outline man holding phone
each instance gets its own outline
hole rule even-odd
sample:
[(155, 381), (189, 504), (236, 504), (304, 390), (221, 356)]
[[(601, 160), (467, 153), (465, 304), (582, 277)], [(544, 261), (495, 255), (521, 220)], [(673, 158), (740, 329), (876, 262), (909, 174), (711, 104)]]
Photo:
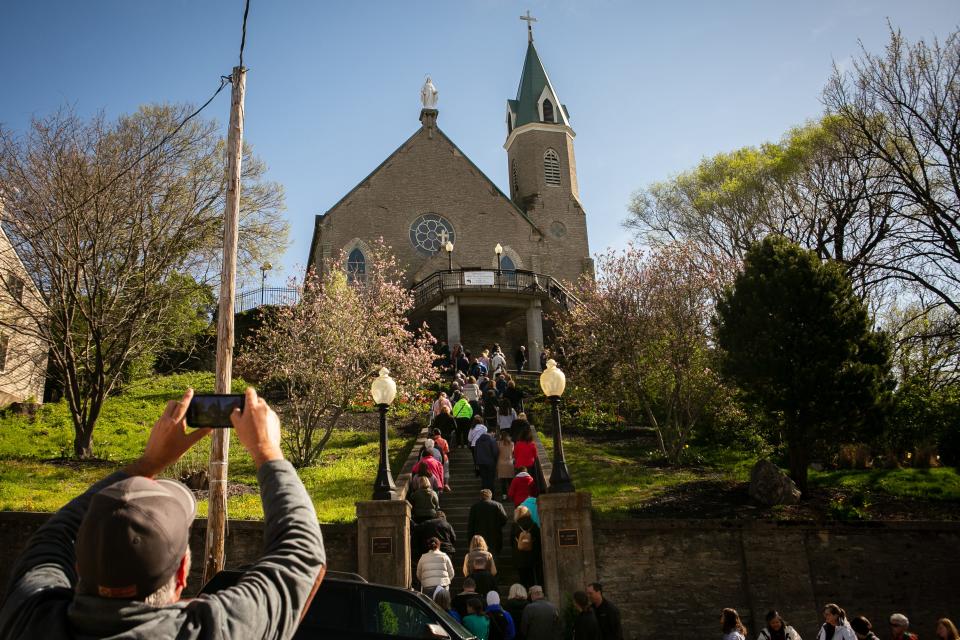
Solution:
[(211, 430), (187, 431), (186, 413), (194, 392), (188, 389), (180, 402), (171, 400), (150, 433), (143, 455), (136, 461), (99, 482), (52, 516), (32, 537), (15, 568), (0, 615), (0, 638), (148, 637), (153, 638), (291, 638), (326, 569), (323, 542), (313, 505), (292, 465), (282, 458), (279, 418), (251, 387), (246, 390), (244, 410), (236, 409), (229, 417), (238, 437), (255, 462), (265, 517), (265, 552), (235, 586), (191, 600), (179, 600), (190, 568), (189, 529), (197, 509), (192, 493), (179, 482), (154, 478)]

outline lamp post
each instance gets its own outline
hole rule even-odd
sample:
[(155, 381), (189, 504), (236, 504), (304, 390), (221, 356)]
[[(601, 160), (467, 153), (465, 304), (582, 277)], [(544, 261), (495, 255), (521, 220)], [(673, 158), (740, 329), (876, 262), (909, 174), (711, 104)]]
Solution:
[(501, 257), (503, 252), (503, 248), (500, 243), (497, 243), (494, 250), (497, 258), (497, 274), (498, 286), (499, 284), (500, 275), (501, 269)]
[(562, 443), (559, 407), (560, 398), (565, 388), (565, 375), (557, 366), (555, 360), (550, 359), (540, 377), (541, 388), (551, 404), (554, 424), (554, 457), (550, 479), (549, 493), (562, 493), (575, 491), (565, 460)]
[(396, 494), (396, 488), (390, 470), (388, 462), (388, 451), (386, 421), (386, 412), (396, 396), (396, 382), (390, 377), (388, 368), (381, 368), (378, 376), (371, 385), (371, 393), (374, 402), (378, 408), (380, 416), (379, 434), (380, 438), (380, 455), (378, 471), (374, 485), (373, 500), (392, 500)]
[(452, 272), (452, 252), (454, 248), (453, 243), (448, 239), (445, 245), (445, 249), (448, 255), (448, 270)]
[(263, 306), (265, 302), (265, 285), (266, 273), (273, 268), (271, 262), (267, 262), (262, 264), (260, 268), (262, 277), (261, 280), (261, 306)]

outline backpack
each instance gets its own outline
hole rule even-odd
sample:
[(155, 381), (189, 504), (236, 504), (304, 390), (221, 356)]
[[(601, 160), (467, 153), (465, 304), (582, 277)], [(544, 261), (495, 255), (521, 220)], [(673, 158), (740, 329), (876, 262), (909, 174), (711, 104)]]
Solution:
[(521, 532), (516, 539), (517, 547), (518, 551), (533, 551), (533, 538), (531, 532), (521, 527)]
[(490, 623), (489, 630), (488, 640), (505, 640), (508, 627), (506, 619), (502, 611), (491, 610), (486, 612)]

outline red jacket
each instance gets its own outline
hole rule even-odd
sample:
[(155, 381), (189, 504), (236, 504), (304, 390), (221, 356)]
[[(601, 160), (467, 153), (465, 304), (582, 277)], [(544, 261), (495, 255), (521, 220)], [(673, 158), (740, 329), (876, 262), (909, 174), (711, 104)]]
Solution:
[(521, 473), (514, 477), (510, 485), (508, 492), (508, 497), (513, 501), (515, 506), (519, 506), (523, 501), (532, 496), (534, 497), (538, 496), (538, 488), (532, 476), (526, 473)]
[(535, 460), (537, 456), (537, 449), (535, 443), (520, 440), (515, 443), (513, 452), (515, 469), (524, 466), (529, 470), (533, 469)]
[(425, 456), (413, 466), (412, 471), (415, 475), (422, 465), (425, 465), (430, 472), (435, 478), (439, 489), (443, 489), (444, 485), (443, 480), (443, 465), (432, 456)]

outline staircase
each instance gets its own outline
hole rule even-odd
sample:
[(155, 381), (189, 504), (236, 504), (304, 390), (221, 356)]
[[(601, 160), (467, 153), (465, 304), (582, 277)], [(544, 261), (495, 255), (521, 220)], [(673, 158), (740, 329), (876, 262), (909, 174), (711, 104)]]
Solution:
[[(454, 529), (457, 537), (455, 557), (451, 558), (457, 576), (451, 586), (451, 594), (458, 594), (462, 589), (462, 570), (463, 560), (469, 549), (470, 540), (467, 535), (468, 522), (470, 507), (481, 499), (480, 495), (481, 485), (479, 477), (475, 476), (472, 456), (469, 448), (455, 448), (450, 451), (450, 481), (453, 491), (443, 493), (440, 499), (441, 509)], [(519, 581), (519, 576), (512, 557), (512, 547), (510, 538), (514, 507), (512, 501), (508, 499), (502, 502), (509, 522), (503, 527), (503, 548), (500, 554), (494, 556), (498, 572), (496, 576), (501, 597), (505, 599), (511, 585)], [(500, 493), (494, 492), (494, 500), (500, 501)]]

